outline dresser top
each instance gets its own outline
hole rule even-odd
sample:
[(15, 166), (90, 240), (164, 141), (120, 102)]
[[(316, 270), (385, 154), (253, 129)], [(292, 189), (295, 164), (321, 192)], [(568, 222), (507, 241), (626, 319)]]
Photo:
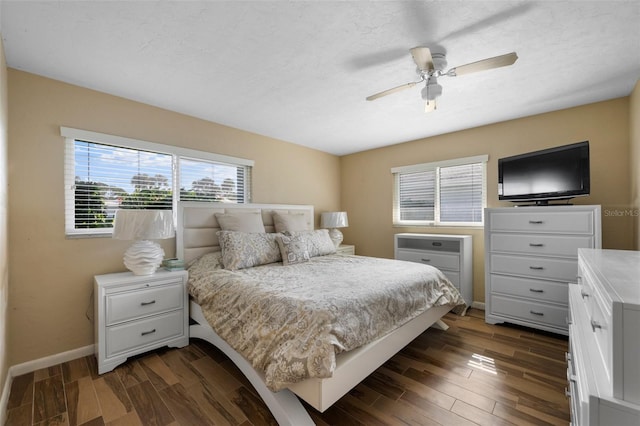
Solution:
[(598, 279), (603, 285), (614, 302), (620, 302), (631, 305), (636, 305), (640, 310), (640, 251), (595, 249), (581, 249), (579, 251), (579, 258), (590, 271), (595, 274)]

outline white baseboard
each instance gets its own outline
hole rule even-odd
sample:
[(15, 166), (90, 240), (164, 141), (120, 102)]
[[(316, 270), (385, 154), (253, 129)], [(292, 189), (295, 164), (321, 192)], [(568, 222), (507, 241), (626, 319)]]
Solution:
[(473, 301), (471, 305), (471, 307), (476, 309), (485, 310), (485, 304), (486, 303), (482, 302)]
[(66, 362), (89, 355), (94, 353), (94, 344), (57, 354), (35, 360), (30, 361), (10, 367), (9, 372), (12, 377), (19, 376), (39, 369), (53, 366), (61, 363)]
[(12, 380), (12, 376), (8, 372), (0, 398), (0, 425), (5, 425), (7, 418), (7, 409)]
[(7, 417), (7, 409), (9, 396), (13, 379), (15, 377), (35, 371), (42, 368), (46, 368), (89, 355), (94, 354), (94, 345), (89, 345), (84, 347), (30, 361), (10, 367), (4, 385), (0, 399), (0, 425), (5, 425)]

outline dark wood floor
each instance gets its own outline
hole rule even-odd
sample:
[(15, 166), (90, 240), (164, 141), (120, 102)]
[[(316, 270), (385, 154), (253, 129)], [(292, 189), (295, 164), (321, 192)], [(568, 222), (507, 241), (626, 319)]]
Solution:
[[(569, 423), (569, 403), (565, 396), (567, 338), (512, 326), (493, 326), (485, 323), (483, 312), (471, 309), (464, 318), (449, 313), (444, 319), (450, 327), (449, 331), (428, 330), (322, 414), (308, 407), (316, 424), (373, 425), (465, 425), (542, 424), (565, 425)], [(232, 363), (221, 352), (205, 342), (193, 338), (190, 345), (181, 349), (163, 349), (132, 359), (112, 372), (98, 376), (94, 357), (89, 356), (14, 378), (8, 404), (8, 425), (211, 425), (215, 424), (252, 425), (275, 424), (274, 420), (251, 386)]]

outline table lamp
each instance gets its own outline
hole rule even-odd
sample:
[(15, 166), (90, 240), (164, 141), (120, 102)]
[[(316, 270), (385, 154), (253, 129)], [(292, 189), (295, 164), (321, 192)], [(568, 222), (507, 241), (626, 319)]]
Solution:
[(343, 240), (343, 234), (338, 228), (348, 227), (348, 220), (346, 212), (325, 212), (321, 214), (321, 227), (324, 228), (329, 229), (329, 235), (334, 244), (337, 249)]
[(153, 275), (164, 259), (164, 251), (157, 242), (151, 240), (171, 238), (175, 236), (172, 210), (145, 210), (121, 209), (116, 211), (113, 233), (112, 238), (126, 240), (134, 240), (133, 244), (128, 248), (124, 255), (124, 264), (135, 275)]

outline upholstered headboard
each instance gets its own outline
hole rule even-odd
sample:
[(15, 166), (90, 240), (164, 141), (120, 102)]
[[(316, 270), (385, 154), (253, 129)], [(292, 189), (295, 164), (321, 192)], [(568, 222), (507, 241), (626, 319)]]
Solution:
[(284, 213), (303, 213), (307, 221), (308, 229), (314, 229), (314, 209), (312, 205), (251, 204), (208, 203), (204, 202), (180, 202), (178, 206), (176, 245), (176, 256), (187, 263), (206, 253), (220, 250), (217, 233), (221, 229), (215, 217), (215, 213), (243, 212), (260, 212), (262, 217), (266, 232), (275, 232), (274, 224), (272, 216), (273, 212)]

